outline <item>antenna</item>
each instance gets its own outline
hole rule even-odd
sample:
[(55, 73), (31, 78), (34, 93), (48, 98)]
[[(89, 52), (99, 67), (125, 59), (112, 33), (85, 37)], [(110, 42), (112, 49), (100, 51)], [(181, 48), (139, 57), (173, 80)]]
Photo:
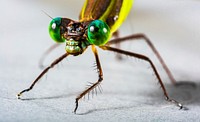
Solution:
[(53, 17), (52, 17), (43, 10), (41, 10), (42, 12), (50, 18), (53, 19)]

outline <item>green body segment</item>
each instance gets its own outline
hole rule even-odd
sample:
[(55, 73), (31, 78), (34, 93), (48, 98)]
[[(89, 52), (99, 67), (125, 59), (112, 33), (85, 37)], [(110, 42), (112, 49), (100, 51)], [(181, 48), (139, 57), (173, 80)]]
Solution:
[(120, 26), (124, 21), (128, 15), (131, 9), (132, 5), (134, 1), (135, 0), (86, 0), (82, 9), (80, 13), (80, 14), (79, 18), (81, 22), (84, 21), (94, 20), (99, 19), (107, 23), (110, 28), (111, 34), (115, 32)]

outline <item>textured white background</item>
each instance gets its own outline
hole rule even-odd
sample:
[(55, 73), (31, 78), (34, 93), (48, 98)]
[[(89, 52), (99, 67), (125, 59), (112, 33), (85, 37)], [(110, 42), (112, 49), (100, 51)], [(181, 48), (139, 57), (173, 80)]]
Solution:
[[(36, 86), (31, 92), (25, 93), (22, 97), (28, 100), (17, 100), (15, 96), (18, 92), (29, 86), (34, 78), (42, 71), (38, 66), (38, 62), (42, 54), (48, 47), (54, 43), (50, 38), (47, 30), (50, 19), (40, 11), (44, 10), (53, 17), (59, 16), (71, 18), (77, 20), (83, 1), (79, 0), (58, 0), (52, 3), (48, 0), (39, 1), (23, 0), (0, 0), (0, 98), (0, 122), (15, 121), (54, 121), (74, 121), (78, 122), (101, 121), (194, 121), (200, 121), (200, 94), (200, 63), (200, 2), (197, 0), (156, 0), (152, 1), (146, 0), (136, 0), (133, 8), (127, 20), (120, 29), (120, 35), (123, 36), (134, 33), (143, 32), (150, 38), (157, 48), (171, 70), (177, 81), (181, 81), (196, 82), (196, 88), (187, 85), (176, 88), (171, 84), (169, 79), (156, 58), (147, 45), (142, 41), (126, 43), (122, 45), (124, 49), (144, 54), (150, 57), (155, 64), (166, 86), (168, 92), (171, 97), (178, 100), (190, 109), (188, 111), (180, 110), (175, 106), (165, 101), (161, 90), (157, 84), (157, 81), (147, 63), (140, 60), (123, 57), (123, 61), (117, 61), (113, 53), (106, 52), (99, 50), (99, 54), (104, 73), (104, 80), (102, 84), (103, 90), (103, 94), (99, 93), (93, 97), (90, 94), (90, 99), (81, 100), (77, 113), (81, 115), (76, 115), (72, 113), (75, 106), (75, 97), (84, 89), (88, 82), (93, 82), (97, 80), (97, 75), (93, 69), (94, 58), (90, 48), (82, 55), (78, 57), (70, 56), (59, 65), (49, 72)], [(53, 52), (45, 61), (45, 64), (49, 64), (52, 60), (61, 55), (65, 52), (64, 45)]]

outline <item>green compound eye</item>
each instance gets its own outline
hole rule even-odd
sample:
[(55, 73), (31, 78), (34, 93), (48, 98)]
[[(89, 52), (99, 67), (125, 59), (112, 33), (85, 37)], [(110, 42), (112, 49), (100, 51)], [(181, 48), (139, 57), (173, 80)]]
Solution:
[(61, 23), (61, 19), (62, 18), (58, 17), (56, 18), (55, 18), (50, 22), (49, 27), (49, 33), (51, 37), (54, 41), (58, 43), (62, 43), (66, 41), (65, 40), (62, 36), (61, 38), (60, 29)]
[(100, 20), (95, 20), (91, 22), (88, 27), (88, 40), (90, 44), (93, 44), (99, 46), (106, 44), (110, 38), (111, 37), (110, 30), (109, 26), (104, 22)]

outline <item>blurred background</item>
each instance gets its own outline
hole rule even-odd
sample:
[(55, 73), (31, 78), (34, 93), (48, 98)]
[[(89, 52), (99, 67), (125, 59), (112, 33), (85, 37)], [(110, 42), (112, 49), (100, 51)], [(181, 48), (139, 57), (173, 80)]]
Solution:
[[(200, 2), (197, 0), (156, 0), (152, 1), (144, 0), (136, 0), (130, 13), (127, 19), (120, 28), (120, 36), (124, 36), (136, 33), (143, 33), (147, 35), (155, 45), (177, 81), (196, 82), (197, 88), (186, 87), (176, 88), (172, 85), (169, 79), (153, 53), (144, 41), (129, 42), (122, 44), (122, 48), (131, 51), (144, 54), (150, 57), (155, 64), (166, 86), (170, 96), (179, 100), (191, 108), (190, 112), (185, 112), (179, 111), (172, 105), (164, 101), (161, 90), (157, 84), (157, 80), (153, 74), (149, 64), (140, 60), (130, 58), (125, 56), (122, 61), (118, 61), (113, 53), (103, 51), (99, 49), (99, 54), (104, 73), (104, 80), (102, 84), (104, 92), (96, 97), (80, 102), (80, 107), (78, 111), (87, 115), (77, 117), (72, 113), (74, 106), (74, 98), (84, 89), (88, 82), (96, 81), (97, 75), (93, 68), (94, 58), (90, 48), (82, 55), (78, 57), (70, 56), (46, 75), (36, 86), (33, 91), (24, 94), (22, 97), (33, 100), (18, 101), (15, 97), (17, 93), (30, 85), (32, 81), (42, 70), (38, 67), (38, 62), (45, 50), (54, 43), (51, 39), (48, 33), (48, 26), (51, 19), (41, 11), (44, 11), (53, 17), (65, 17), (78, 20), (78, 16), (84, 2), (84, 0), (58, 0), (54, 1), (50, 0), (0, 0), (0, 91), (0, 121), (10, 121), (14, 120), (21, 121), (53, 121), (58, 120), (63, 121), (67, 119), (73, 121), (91, 121), (96, 120), (101, 113), (101, 120), (108, 120), (113, 121), (121, 119), (122, 121), (143, 120), (147, 117), (150, 121), (161, 120), (167, 121), (172, 120), (186, 120), (180, 117), (184, 114), (190, 121), (200, 119), (197, 113), (199, 110), (200, 96), (196, 94), (199, 93), (200, 74), (200, 67), (199, 63), (200, 59)], [(44, 63), (47, 65), (65, 52), (64, 48), (65, 44), (57, 49), (47, 57)], [(175, 110), (176, 117), (172, 114)]]

